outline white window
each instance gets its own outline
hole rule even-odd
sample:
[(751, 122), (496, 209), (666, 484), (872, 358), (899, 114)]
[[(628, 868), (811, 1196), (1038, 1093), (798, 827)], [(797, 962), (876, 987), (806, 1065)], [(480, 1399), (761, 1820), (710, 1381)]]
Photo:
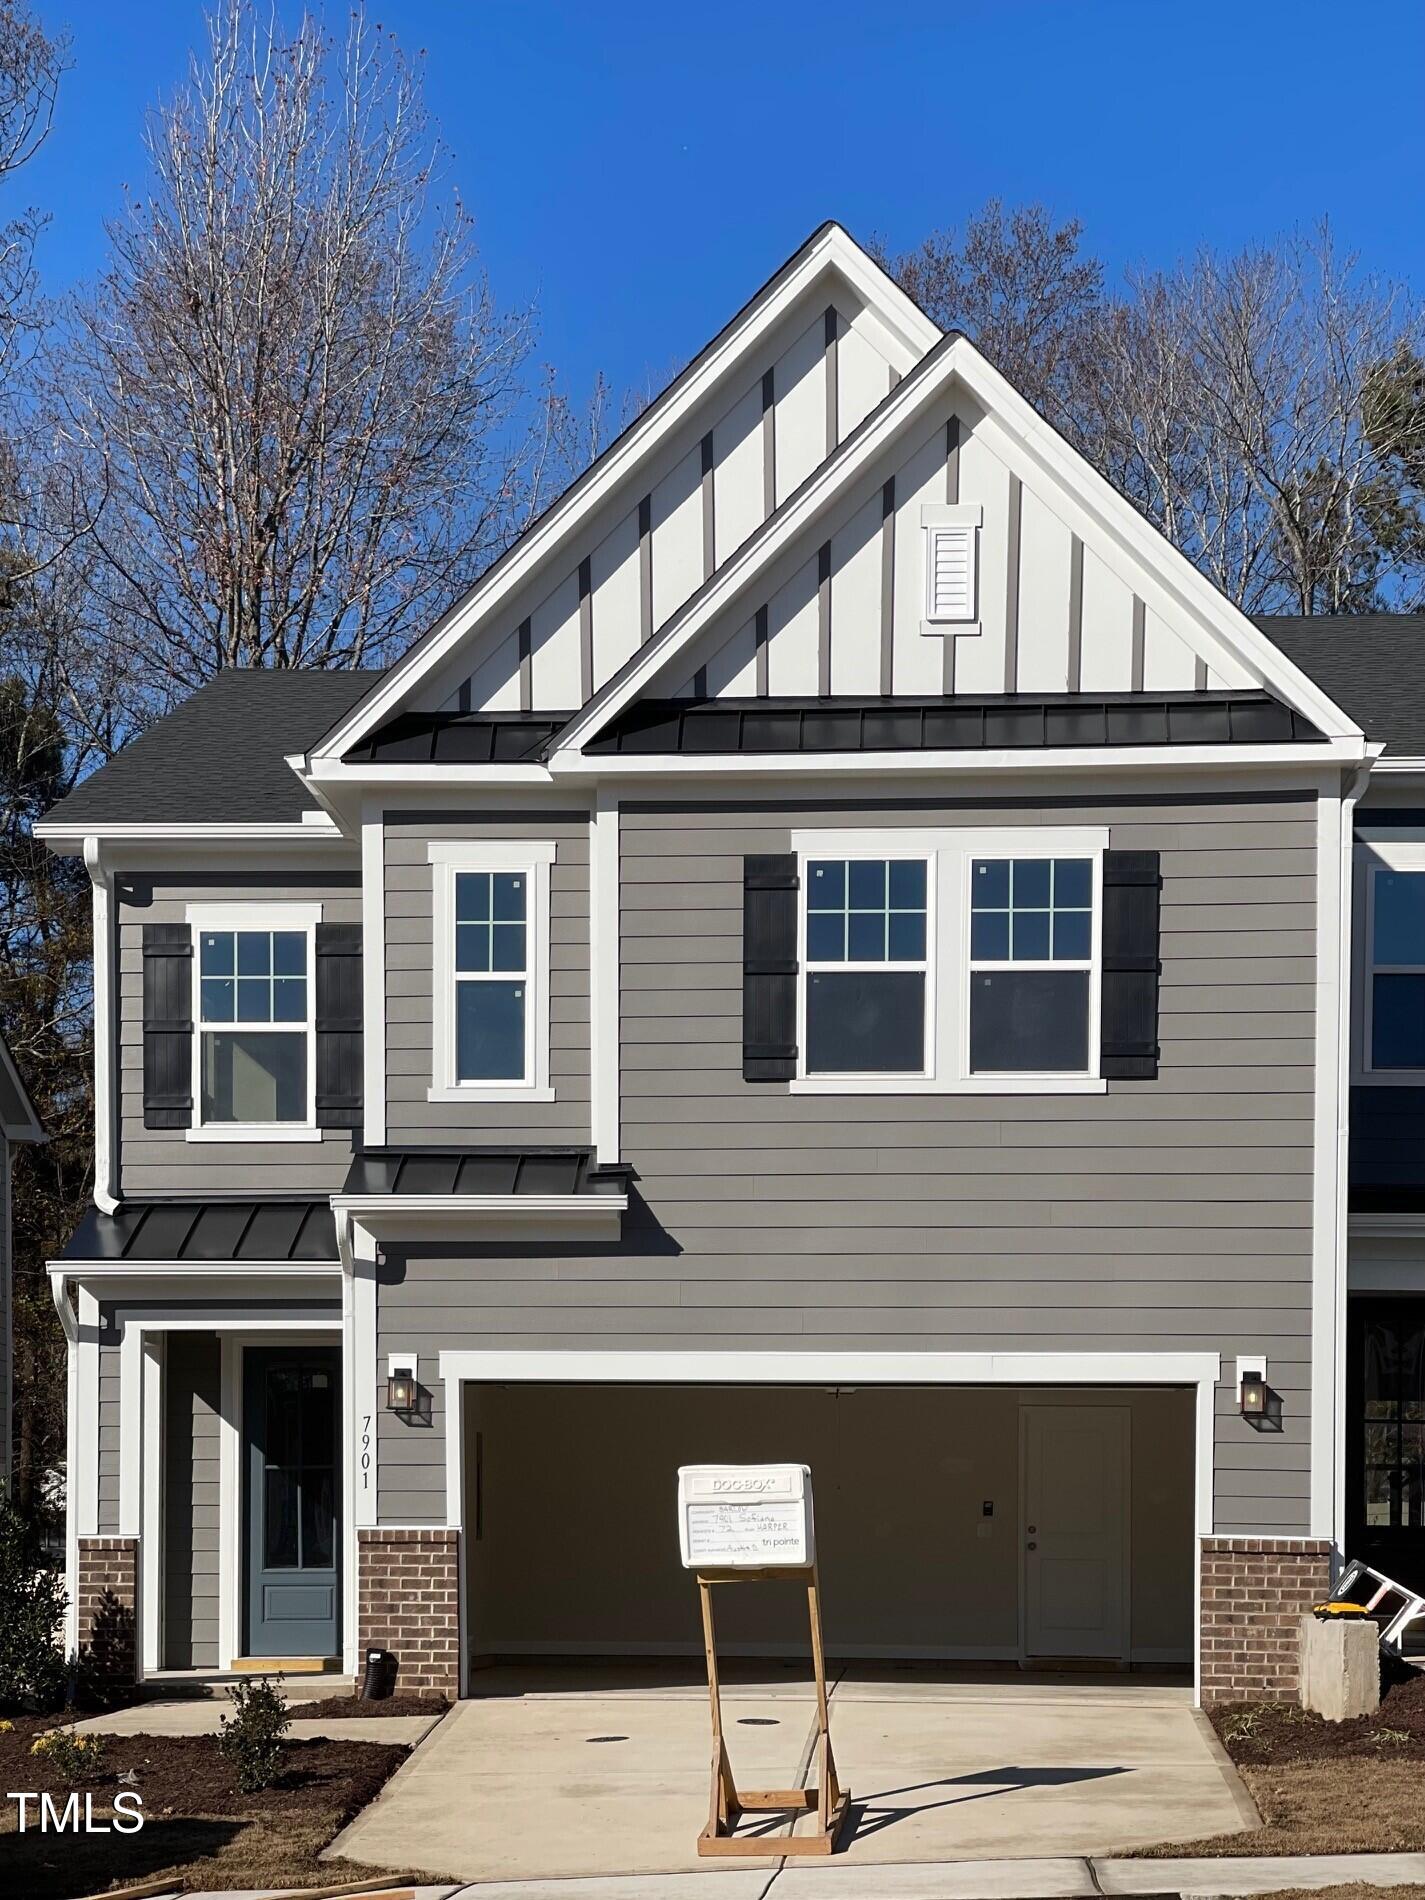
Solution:
[(1380, 1079), (1408, 1077), (1415, 1082), (1425, 1070), (1425, 843), (1389, 840), (1362, 847), (1366, 924), (1364, 939), (1366, 954), (1362, 1001), (1361, 1071)]
[(253, 903), (188, 907), (187, 917), (194, 936), (194, 1139), (315, 1138), (315, 931), (321, 915), (319, 905)]
[(429, 845), (433, 881), (433, 1100), (554, 1099), (549, 1083), (549, 893), (555, 845), (453, 841)]
[(800, 1073), (792, 1088), (805, 1092), (1102, 1092), (1099, 1058), (1102, 857), (1109, 838), (1104, 829), (1005, 829), (996, 831), (795, 833), (801, 884)]
[(959, 627), (962, 631), (978, 619), (977, 561), (982, 509), (977, 505), (923, 505), (921, 512), (925, 574), (925, 621), (930, 628)]

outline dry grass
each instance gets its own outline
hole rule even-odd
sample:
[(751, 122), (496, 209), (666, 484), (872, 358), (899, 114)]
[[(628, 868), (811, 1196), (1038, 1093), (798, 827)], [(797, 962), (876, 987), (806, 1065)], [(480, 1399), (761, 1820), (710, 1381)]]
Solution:
[(1257, 1896), (1254, 1900), (1425, 1900), (1425, 1888), (1417, 1884), (1383, 1887), (1361, 1883), (1349, 1884), (1317, 1889), (1287, 1889)]
[[(1304, 1762), (1281, 1766), (1244, 1766), (1238, 1770), (1265, 1823), (1259, 1830), (1140, 1850), (1146, 1857), (1210, 1856), (1425, 1851), (1425, 1776), (1418, 1762), (1370, 1763), (1349, 1759), (1332, 1762)], [(1398, 1888), (1389, 1891), (1398, 1897), (1406, 1891)], [(1379, 1896), (1381, 1889), (1363, 1889)]]

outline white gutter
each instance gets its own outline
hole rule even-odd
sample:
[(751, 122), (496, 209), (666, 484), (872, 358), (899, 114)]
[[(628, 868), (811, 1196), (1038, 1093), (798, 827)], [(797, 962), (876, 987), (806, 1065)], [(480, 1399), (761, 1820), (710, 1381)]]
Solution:
[(101, 838), (89, 834), (83, 840), (83, 858), (92, 884), (93, 950), (93, 1033), (95, 1148), (93, 1200), (102, 1213), (115, 1214), (120, 1204), (114, 1191), (118, 1185), (115, 1102), (113, 1094), (114, 992), (114, 929), (112, 876), (103, 865)]
[(627, 1212), (628, 1194), (590, 1194), (426, 1195), (332, 1194), (330, 1203), (340, 1219), (342, 1213), (362, 1221), (385, 1216), (401, 1216), (466, 1218), (481, 1215), (507, 1217), (512, 1215), (581, 1217)]

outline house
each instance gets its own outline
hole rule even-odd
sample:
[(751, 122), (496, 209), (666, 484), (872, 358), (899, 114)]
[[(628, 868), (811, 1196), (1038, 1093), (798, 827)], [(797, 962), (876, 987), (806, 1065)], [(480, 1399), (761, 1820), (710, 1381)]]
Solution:
[(13, 1325), (12, 1150), (18, 1144), (44, 1141), (44, 1131), (4, 1038), (0, 1033), (0, 1492), (8, 1491), (12, 1469), (13, 1441)]
[[(73, 1636), (101, 1600), (130, 1610), (140, 1673), (394, 1651), (403, 1687), (457, 1691), (489, 1656), (699, 1653), (693, 1592), (676, 1564), (675, 1467), (694, 1460), (803, 1459), (813, 1470), (829, 1646), (842, 1655), (1016, 1664), (1085, 1659), (1190, 1671), (1204, 1698), (1292, 1692), (1295, 1624), (1345, 1547), (1419, 1522), (1420, 1243), (1425, 720), (1393, 674), (1356, 679), (1374, 629), (1253, 625), (1079, 458), (961, 335), (942, 335), (837, 225), (819, 229), (568, 492), (386, 673), (223, 675), (66, 798), (40, 828), (55, 850), (83, 854), (95, 887), (96, 1203), (51, 1273), (71, 1342)], [(749, 1591), (728, 1609), (724, 1641), (755, 1656), (801, 1645), (794, 1607)], [(1352, 1089), (1371, 1132), (1358, 1205), (1348, 1202), (1346, 1127)]]

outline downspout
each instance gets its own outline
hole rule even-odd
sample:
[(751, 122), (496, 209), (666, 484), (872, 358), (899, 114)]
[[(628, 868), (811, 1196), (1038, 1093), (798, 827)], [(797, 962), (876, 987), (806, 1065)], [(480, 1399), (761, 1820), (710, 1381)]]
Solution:
[(95, 1135), (93, 1200), (100, 1211), (113, 1215), (121, 1205), (115, 1193), (118, 1183), (115, 1155), (115, 1118), (113, 1092), (113, 970), (113, 879), (102, 863), (100, 841), (92, 836), (85, 838), (82, 856), (92, 884), (93, 948), (93, 993), (94, 1129)]

